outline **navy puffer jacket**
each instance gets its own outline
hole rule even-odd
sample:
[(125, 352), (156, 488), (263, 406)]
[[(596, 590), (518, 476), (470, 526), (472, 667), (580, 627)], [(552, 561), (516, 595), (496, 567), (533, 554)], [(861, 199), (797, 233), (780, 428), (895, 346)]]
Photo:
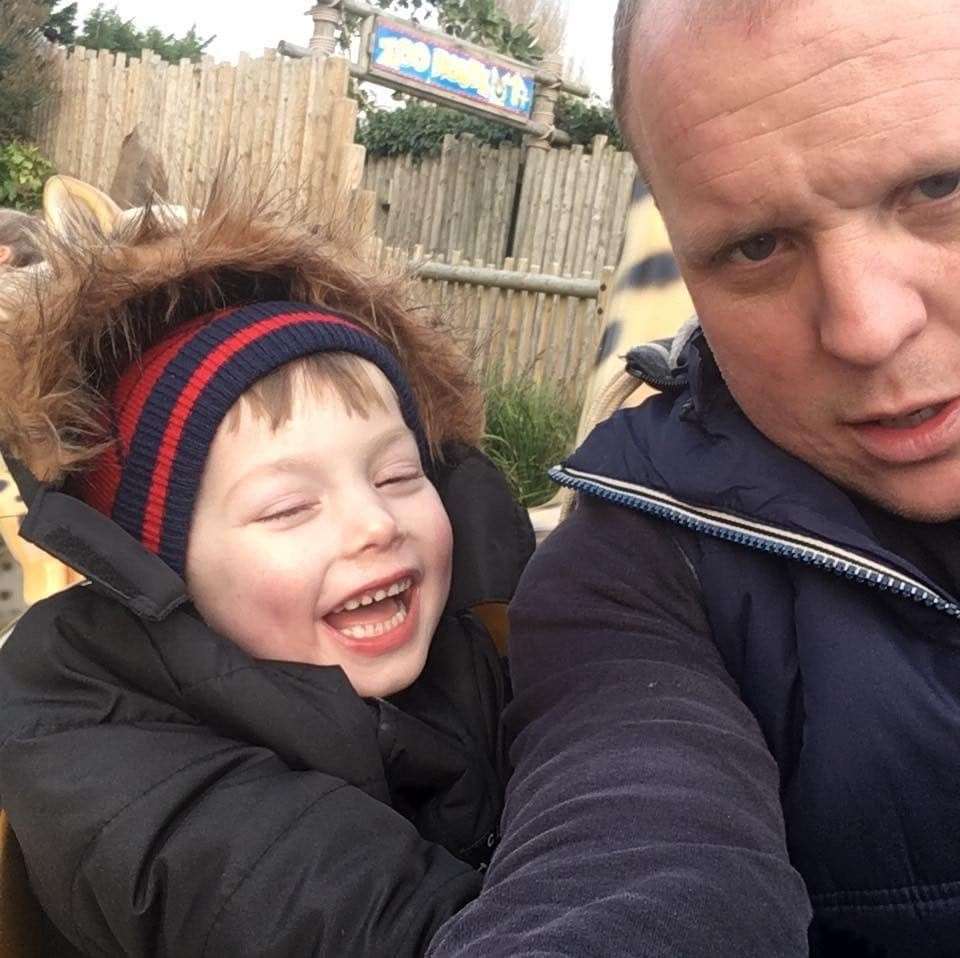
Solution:
[[(777, 762), (791, 860), (804, 878), (814, 907), (813, 952), (943, 958), (960, 953), (960, 826), (956, 818), (960, 761), (960, 603), (908, 562), (879, 544), (851, 498), (821, 474), (767, 441), (748, 421), (725, 388), (703, 335), (697, 332), (682, 353), (668, 390), (638, 409), (620, 413), (598, 429), (556, 475), (564, 483), (692, 531), (684, 548), (699, 581), (713, 639)], [(640, 375), (649, 368), (653, 354), (633, 356)]]

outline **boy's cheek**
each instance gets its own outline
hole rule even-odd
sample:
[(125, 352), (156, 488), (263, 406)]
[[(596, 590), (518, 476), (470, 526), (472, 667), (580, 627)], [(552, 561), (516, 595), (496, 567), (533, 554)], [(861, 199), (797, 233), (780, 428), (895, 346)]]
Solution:
[(317, 587), (311, 568), (303, 561), (302, 553), (298, 564), (295, 556), (268, 556), (263, 551), (249, 554), (241, 567), (231, 563), (229, 568), (223, 570), (221, 578), (223, 599), (244, 615), (252, 615), (259, 619), (289, 619), (298, 613), (304, 614), (311, 606)]
[(199, 611), (210, 624), (231, 633), (246, 629), (253, 621), (260, 627), (289, 618), (299, 610), (306, 615), (310, 578), (301, 552), (298, 559), (293, 550), (267, 549), (264, 543), (238, 542), (228, 537), (221, 543), (217, 555), (198, 553), (194, 561), (188, 564), (188, 590)]
[(415, 503), (411, 520), (414, 527), (419, 529), (423, 537), (434, 549), (438, 550), (438, 556), (446, 556), (448, 560), (452, 553), (453, 535), (451, 524), (438, 493), (431, 485), (423, 496)]

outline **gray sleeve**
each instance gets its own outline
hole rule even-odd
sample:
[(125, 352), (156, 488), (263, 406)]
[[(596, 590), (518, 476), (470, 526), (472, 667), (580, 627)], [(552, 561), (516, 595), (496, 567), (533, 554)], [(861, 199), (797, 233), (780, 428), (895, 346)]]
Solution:
[(511, 659), (516, 697), (505, 716), (515, 769), (508, 791), (502, 838), (480, 897), (442, 927), (427, 953), (434, 958), (473, 956), (631, 955), (646, 958), (771, 958), (806, 955), (810, 908), (804, 885), (787, 858), (776, 767), (753, 717), (741, 701), (713, 643), (693, 572), (670, 527), (619, 507), (589, 501), (537, 551), (525, 574), (511, 613)]

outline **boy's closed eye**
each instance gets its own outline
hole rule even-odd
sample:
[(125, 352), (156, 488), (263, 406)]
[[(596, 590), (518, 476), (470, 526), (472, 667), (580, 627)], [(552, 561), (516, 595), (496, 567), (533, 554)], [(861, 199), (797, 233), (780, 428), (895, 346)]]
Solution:
[[(415, 491), (427, 479), (419, 464), (410, 464), (386, 470), (374, 480), (375, 487), (379, 489), (390, 488), (398, 492)], [(258, 523), (269, 523), (304, 516), (319, 509), (321, 504), (319, 500), (312, 500), (278, 504), (265, 510), (263, 514), (253, 520)]]
[(375, 480), (375, 485), (379, 488), (391, 486), (399, 486), (417, 483), (421, 480), (425, 479), (425, 475), (422, 469), (418, 466), (409, 466), (409, 467), (393, 469), (388, 471), (380, 477)]
[(319, 503), (300, 503), (280, 510), (271, 512), (258, 518), (256, 521), (261, 523), (296, 517), (314, 508)]

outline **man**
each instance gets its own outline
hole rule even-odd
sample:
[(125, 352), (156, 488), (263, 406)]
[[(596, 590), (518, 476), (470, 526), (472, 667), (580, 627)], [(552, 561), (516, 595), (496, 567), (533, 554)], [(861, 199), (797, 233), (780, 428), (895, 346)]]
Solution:
[(480, 899), (442, 929), (432, 954), (701, 956), (860, 955), (924, 958), (960, 955), (960, 604), (960, 0), (620, 0), (614, 67), (620, 121), (661, 210), (703, 327), (673, 349), (671, 368), (651, 369), (655, 353), (637, 353), (634, 366), (667, 387), (658, 397), (603, 424), (554, 476), (581, 491), (579, 511), (537, 552), (515, 601), (511, 651), (517, 698), (506, 718), (516, 768), (503, 821), (503, 838)]

